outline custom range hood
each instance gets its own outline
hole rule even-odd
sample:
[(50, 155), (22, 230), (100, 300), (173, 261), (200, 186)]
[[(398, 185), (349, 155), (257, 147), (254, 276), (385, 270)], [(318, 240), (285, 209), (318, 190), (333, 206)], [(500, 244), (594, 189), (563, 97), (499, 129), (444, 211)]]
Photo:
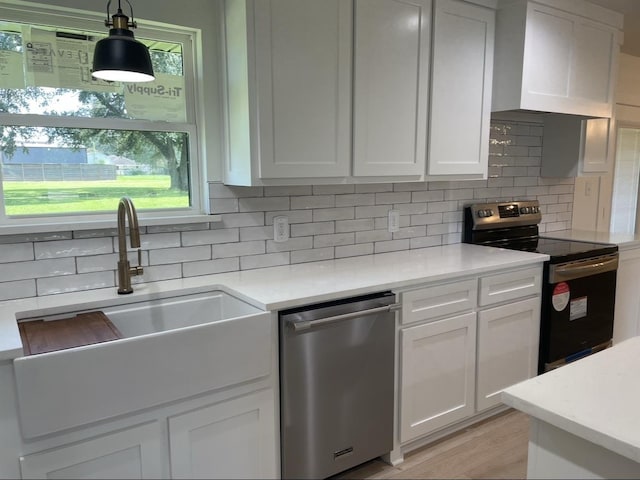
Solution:
[(623, 15), (619, 13), (582, 0), (499, 0), (497, 13), (494, 64), (492, 106), (492, 112), (517, 111), (531, 111), (578, 115), (586, 117), (611, 117), (619, 51), (622, 40)]

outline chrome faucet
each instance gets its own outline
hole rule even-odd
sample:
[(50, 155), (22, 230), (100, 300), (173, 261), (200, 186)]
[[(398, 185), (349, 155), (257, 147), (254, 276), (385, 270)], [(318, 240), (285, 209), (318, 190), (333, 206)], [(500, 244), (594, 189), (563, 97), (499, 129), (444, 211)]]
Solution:
[[(142, 275), (143, 271), (141, 264), (140, 235), (139, 230), (137, 214), (133, 203), (129, 197), (122, 197), (119, 202), (117, 214), (118, 243), (119, 249), (119, 260), (117, 264), (118, 276), (118, 294), (128, 294), (134, 292), (131, 283), (131, 276)], [(138, 248), (138, 266), (131, 268), (127, 254), (126, 229), (126, 220), (128, 220), (129, 226), (130, 242), (131, 248)]]

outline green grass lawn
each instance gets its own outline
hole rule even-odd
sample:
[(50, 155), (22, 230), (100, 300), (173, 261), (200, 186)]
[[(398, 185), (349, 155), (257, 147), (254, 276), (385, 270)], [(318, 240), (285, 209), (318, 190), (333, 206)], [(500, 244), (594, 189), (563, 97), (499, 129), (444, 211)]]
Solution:
[(115, 211), (122, 196), (130, 196), (138, 210), (163, 208), (182, 208), (190, 206), (188, 192), (170, 189), (170, 177), (161, 175), (139, 175), (137, 176), (121, 176), (111, 181), (53, 181), (33, 182), (5, 181), (3, 185), (6, 214), (10, 216), (109, 211)]

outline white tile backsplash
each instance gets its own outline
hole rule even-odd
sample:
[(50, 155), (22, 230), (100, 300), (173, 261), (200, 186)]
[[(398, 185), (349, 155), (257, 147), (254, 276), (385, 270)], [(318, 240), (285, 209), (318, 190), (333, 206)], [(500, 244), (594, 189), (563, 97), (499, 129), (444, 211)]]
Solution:
[(34, 279), (27, 280), (6, 282), (0, 282), (0, 301), (10, 300), (29, 297), (34, 297), (37, 295), (36, 284), (36, 280)]
[(245, 255), (260, 254), (266, 253), (265, 241), (250, 241), (248, 242), (243, 242), (214, 245), (212, 247), (213, 258), (238, 257)]
[[(221, 222), (157, 226), (142, 228), (143, 276), (132, 278), (133, 284), (280, 265), (301, 263), (461, 242), (462, 206), (472, 202), (523, 199), (539, 199), (544, 218), (539, 231), (548, 232), (570, 228), (573, 205), (574, 178), (540, 178), (540, 160), (543, 130), (539, 123), (495, 121), (491, 125), (489, 180), (474, 180), (368, 184), (243, 187), (233, 187), (211, 182), (208, 189), (213, 212), (221, 215)], [(0, 236), (0, 301), (4, 300), (115, 286), (118, 244), (115, 229)], [(290, 223), (290, 240), (278, 243), (273, 241), (273, 217), (285, 215)], [(400, 211), (400, 231), (393, 234), (387, 231), (387, 215), (390, 208)], [(132, 264), (137, 262), (135, 251), (129, 251), (128, 256)]]
[(364, 243), (364, 244), (337, 246), (335, 249), (335, 258), (341, 258), (374, 254), (374, 243)]
[(334, 222), (317, 222), (315, 223), (311, 223), (295, 224), (290, 226), (290, 233), (291, 237), (310, 236), (315, 235), (326, 234), (330, 234), (335, 233), (336, 227)]
[[(77, 273), (88, 273), (92, 272), (113, 270), (119, 259), (119, 254), (115, 253), (114, 254), (110, 254), (91, 256), (77, 257), (76, 260)], [(137, 251), (132, 250), (127, 252), (128, 259), (132, 266), (138, 264)], [(142, 266), (149, 265), (148, 256), (149, 258), (149, 251), (141, 251)]]
[(149, 264), (153, 265), (178, 264), (184, 262), (204, 260), (211, 260), (211, 255), (212, 245), (200, 245), (202, 246), (197, 246), (177, 248), (169, 248), (157, 249), (149, 251)]
[[(147, 250), (162, 248), (181, 247), (181, 232), (173, 232), (171, 233), (145, 234), (140, 236), (141, 248)], [(118, 243), (117, 240), (114, 244), (117, 252)]]
[(43, 278), (39, 278), (36, 280), (38, 296), (50, 295), (55, 294), (111, 287), (115, 286), (115, 275), (113, 271), (97, 272), (91, 273)]
[(187, 246), (227, 243), (238, 242), (240, 237), (239, 228), (231, 228), (192, 232), (182, 232), (182, 245), (186, 247)]
[(44, 277), (56, 277), (64, 275), (70, 275), (76, 273), (75, 259), (72, 257), (57, 259), (50, 259), (31, 261), (7, 263), (1, 265), (2, 273), (1, 277), (3, 282), (8, 282), (17, 280), (34, 279)]
[(240, 269), (239, 258), (237, 257), (233, 257), (231, 258), (216, 259), (208, 261), (188, 262), (182, 264), (183, 268), (183, 277), (189, 277), (220, 273), (232, 271), (236, 271)]
[(301, 237), (291, 238), (283, 242), (276, 242), (273, 240), (266, 240), (266, 252), (268, 253), (283, 252), (297, 250), (303, 250), (308, 249), (313, 247), (313, 237), (307, 236), (309, 237)]
[(335, 250), (334, 247), (326, 247), (322, 248), (317, 248), (305, 250), (293, 251), (292, 250), (290, 258), (292, 264), (305, 263), (315, 261), (319, 261), (333, 259), (335, 254)]
[(276, 266), (290, 264), (290, 252), (278, 252), (276, 253), (270, 253), (263, 255), (255, 255), (240, 257), (240, 269), (243, 270)]
[(38, 242), (34, 243), (35, 255), (36, 260), (64, 257), (73, 257), (111, 253), (114, 251), (112, 239), (110, 238), (93, 238), (73, 240)]
[(0, 246), (0, 263), (34, 260), (34, 249), (32, 243), (15, 243), (13, 244), (5, 244)]

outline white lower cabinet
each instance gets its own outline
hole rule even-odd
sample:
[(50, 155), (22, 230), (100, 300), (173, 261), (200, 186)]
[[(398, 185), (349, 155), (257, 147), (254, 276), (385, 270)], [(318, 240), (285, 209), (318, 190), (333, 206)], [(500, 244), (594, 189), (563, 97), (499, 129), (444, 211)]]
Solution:
[(87, 429), (86, 438), (54, 442), (54, 447), (20, 457), (21, 478), (40, 478), (65, 479), (86, 478), (105, 479), (187, 478), (191, 479), (276, 478), (279, 474), (277, 467), (278, 449), (274, 390), (270, 388), (247, 392), (246, 387), (241, 393), (229, 399), (229, 394), (213, 394), (199, 399), (152, 410), (140, 416), (125, 417), (117, 423), (109, 424), (106, 433), (92, 435), (93, 429)]
[(424, 439), (440, 431), (453, 431), (456, 424), (484, 414), (501, 405), (500, 393), (503, 389), (537, 374), (540, 315), (542, 265), (535, 267), (499, 271), (484, 275), (463, 278), (445, 283), (421, 286), (399, 292), (403, 310), (399, 327), (399, 360), (398, 441), (401, 446)]
[(478, 312), (476, 410), (481, 411), (501, 404), (500, 392), (505, 388), (536, 375), (537, 371), (540, 307), (540, 296)]
[(424, 435), (472, 414), (474, 409), (476, 313), (469, 313), (462, 315), (404, 329), (400, 331), (401, 354), (401, 414), (400, 437), (403, 443)]
[(274, 421), (274, 398), (271, 390), (264, 390), (168, 418), (171, 470), (171, 477), (192, 479), (205, 478), (277, 478)]
[(146, 478), (163, 478), (163, 445), (162, 430), (159, 422), (151, 422), (68, 445), (20, 457), (21, 477), (26, 479), (35, 478), (66, 479), (87, 478), (94, 479), (117, 478), (135, 479)]

